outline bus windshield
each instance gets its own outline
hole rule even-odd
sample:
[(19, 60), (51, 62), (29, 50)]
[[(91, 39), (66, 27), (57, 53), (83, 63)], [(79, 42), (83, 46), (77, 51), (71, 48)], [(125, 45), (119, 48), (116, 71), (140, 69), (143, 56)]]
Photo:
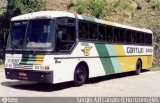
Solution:
[(22, 42), (24, 39), (25, 34), (27, 25), (27, 21), (23, 21), (19, 22), (13, 22), (11, 25), (10, 40), (11, 38), (9, 45), (10, 43), (9, 47), (10, 45), (10, 48), (15, 49), (22, 49), (23, 45), (22, 46), (23, 43)]
[(51, 20), (47, 19), (39, 19), (37, 20), (24, 21), (14, 22), (11, 25), (10, 39), (9, 37), (9, 39), (7, 48), (9, 49), (16, 50), (34, 50), (46, 50), (54, 48), (52, 44), (54, 39), (53, 31), (51, 29)]
[(27, 41), (27, 48), (50, 48), (52, 43), (53, 38), (50, 28), (50, 20), (33, 20), (29, 22), (27, 33), (27, 39), (26, 37)]

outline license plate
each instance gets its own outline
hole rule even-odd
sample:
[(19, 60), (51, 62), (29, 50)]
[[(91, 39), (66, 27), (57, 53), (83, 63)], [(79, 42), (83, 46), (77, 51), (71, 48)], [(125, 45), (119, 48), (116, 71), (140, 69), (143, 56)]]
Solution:
[(20, 71), (19, 76), (27, 76), (27, 73), (21, 72)]

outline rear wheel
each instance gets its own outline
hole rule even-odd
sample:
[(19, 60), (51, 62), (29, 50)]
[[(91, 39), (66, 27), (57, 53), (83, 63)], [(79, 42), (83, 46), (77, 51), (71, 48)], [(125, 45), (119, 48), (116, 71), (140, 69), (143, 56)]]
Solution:
[(136, 64), (136, 69), (135, 74), (138, 75), (141, 73), (142, 68), (142, 64), (140, 60), (138, 60)]
[(74, 75), (74, 79), (73, 83), (75, 86), (79, 86), (83, 85), (86, 81), (87, 77), (87, 69), (85, 65), (78, 65), (75, 70)]

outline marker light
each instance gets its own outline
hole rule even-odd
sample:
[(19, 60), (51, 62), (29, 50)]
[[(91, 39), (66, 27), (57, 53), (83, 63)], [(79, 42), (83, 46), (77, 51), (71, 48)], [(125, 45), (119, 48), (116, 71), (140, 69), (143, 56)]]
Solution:
[(49, 70), (49, 66), (45, 66), (45, 70)]

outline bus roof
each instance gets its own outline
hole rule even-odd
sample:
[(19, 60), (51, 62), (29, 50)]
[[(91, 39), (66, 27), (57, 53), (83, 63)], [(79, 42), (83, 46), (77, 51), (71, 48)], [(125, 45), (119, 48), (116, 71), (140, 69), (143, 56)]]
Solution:
[[(73, 13), (62, 11), (38, 11), (40, 12), (35, 12), (22, 15), (18, 16), (12, 18), (11, 21), (27, 20), (33, 19), (44, 18), (51, 18), (51, 19), (59, 17), (68, 17), (75, 18), (75, 14)], [(85, 16), (79, 15), (77, 15), (78, 19), (89, 21), (95, 22), (97, 23), (104, 24), (117, 27), (124, 28), (128, 29), (133, 30), (144, 32), (150, 33), (152, 34), (153, 32), (151, 30), (143, 28), (139, 28), (131, 26), (121, 24), (109, 21), (106, 21), (98, 19)]]

